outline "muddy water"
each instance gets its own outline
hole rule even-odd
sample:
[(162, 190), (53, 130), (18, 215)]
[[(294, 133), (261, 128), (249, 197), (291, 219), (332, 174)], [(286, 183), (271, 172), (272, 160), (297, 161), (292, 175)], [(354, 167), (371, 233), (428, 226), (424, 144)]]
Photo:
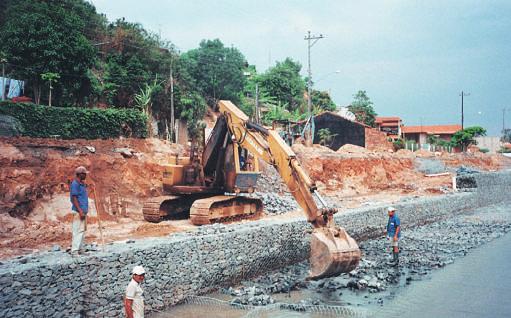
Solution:
[[(328, 304), (334, 306), (343, 306), (339, 310), (318, 306), (314, 308), (308, 308), (313, 312), (304, 313), (286, 310), (273, 305), (260, 308), (249, 308), (237, 309), (228, 305), (225, 295), (220, 294), (210, 294), (211, 300), (207, 301), (202, 300), (194, 303), (177, 306), (164, 313), (154, 314), (151, 318), (181, 317), (185, 318), (200, 317), (223, 317), (227, 318), (250, 317), (302, 318), (331, 317), (472, 317), (511, 317), (511, 309), (511, 233), (471, 251), (466, 257), (458, 259), (455, 263), (433, 273), (430, 279), (416, 282), (406, 288), (397, 290), (392, 300), (382, 307), (372, 306), (357, 307), (330, 300)], [(313, 291), (304, 290), (278, 296), (274, 299), (280, 303), (298, 303), (300, 299), (304, 299), (310, 297)]]
[[(215, 293), (202, 297), (191, 299), (190, 303), (174, 307), (165, 312), (150, 316), (159, 318), (174, 317), (280, 317), (284, 318), (299, 317), (477, 317), (511, 317), (511, 247), (511, 235), (510, 228), (511, 208), (508, 203), (477, 210), (473, 213), (407, 231), (407, 249), (403, 255), (403, 263), (400, 269), (379, 266), (385, 262), (385, 256), (379, 251), (384, 249), (384, 244), (378, 240), (367, 241), (362, 244), (368, 264), (372, 264), (372, 269), (363, 264), (358, 268), (361, 273), (374, 275), (374, 270), (382, 271), (391, 275), (395, 271), (401, 275), (395, 283), (386, 284), (386, 290), (378, 293), (373, 293), (355, 288), (330, 288), (332, 281), (327, 279), (320, 284), (317, 282), (287, 293), (271, 294), (271, 299), (277, 304), (255, 307), (249, 305), (233, 308), (229, 303), (234, 299), (227, 293)], [(256, 279), (243, 285), (276, 286), (266, 280), (272, 281), (275, 277), (285, 277), (284, 282), (292, 284), (297, 276), (299, 282), (306, 271), (305, 264), (297, 264), (263, 279)], [(441, 269), (431, 270), (439, 262), (443, 264), (451, 264)], [(292, 312), (287, 304), (295, 304)], [(295, 311), (306, 309), (306, 313)], [(423, 264), (414, 268), (413, 264)]]
[(511, 232), (502, 237), (476, 249), (463, 258), (458, 260), (453, 264), (433, 274), (431, 279), (418, 282), (401, 291), (398, 296), (375, 314), (376, 317), (454, 317), (511, 317)]

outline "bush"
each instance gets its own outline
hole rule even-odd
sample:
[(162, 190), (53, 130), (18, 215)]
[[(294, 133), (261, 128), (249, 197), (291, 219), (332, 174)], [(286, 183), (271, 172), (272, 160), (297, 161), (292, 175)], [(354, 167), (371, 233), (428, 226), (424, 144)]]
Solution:
[(116, 138), (120, 136), (143, 138), (147, 136), (146, 120), (146, 116), (139, 111), (131, 109), (108, 109), (68, 107), (51, 107), (38, 105), (30, 103), (14, 103), (8, 102), (0, 102), (0, 115), (8, 115), (17, 119), (23, 127), (23, 135), (25, 136), (45, 138), (57, 135), (64, 139), (76, 139), (80, 138), (89, 139), (97, 139)]
[(396, 139), (393, 143), (393, 147), (395, 151), (402, 149), (406, 148), (405, 147), (405, 142), (401, 139)]
[(487, 148), (480, 148), (479, 151), (483, 153), (488, 153), (489, 151), (489, 149)]

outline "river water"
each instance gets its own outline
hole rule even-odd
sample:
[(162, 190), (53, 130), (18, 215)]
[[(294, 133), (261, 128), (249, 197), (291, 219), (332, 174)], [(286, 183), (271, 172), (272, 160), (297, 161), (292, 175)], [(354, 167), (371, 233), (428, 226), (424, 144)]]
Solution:
[(453, 318), (460, 317), (468, 318), (473, 317), (511, 317), (511, 233), (506, 235), (474, 250), (465, 257), (442, 269), (435, 272), (429, 280), (420, 281), (402, 290), (399, 296), (376, 313), (376, 317), (449, 317)]
[[(153, 314), (151, 318), (181, 317), (185, 318), (200, 317), (224, 317), (228, 318), (247, 317), (274, 317), (278, 318), (307, 317), (311, 318), (322, 317), (469, 317), (511, 317), (511, 232), (472, 250), (464, 257), (459, 258), (452, 264), (432, 272), (421, 280), (416, 281), (404, 288), (401, 284), (392, 289), (383, 306), (375, 302), (363, 304), (360, 300), (365, 298), (364, 294), (357, 295), (343, 294), (343, 302), (338, 298), (323, 297), (321, 305), (304, 307), (308, 312), (304, 313), (288, 310), (282, 304), (296, 304), (302, 299), (313, 298), (318, 295), (315, 291), (306, 289), (295, 291), (288, 294), (278, 294), (272, 296), (278, 304), (260, 307), (244, 306), (236, 309), (229, 305), (230, 298), (224, 294), (216, 293), (193, 299), (187, 304), (176, 306), (163, 313)], [(511, 208), (505, 204), (488, 210), (504, 213), (508, 217)]]

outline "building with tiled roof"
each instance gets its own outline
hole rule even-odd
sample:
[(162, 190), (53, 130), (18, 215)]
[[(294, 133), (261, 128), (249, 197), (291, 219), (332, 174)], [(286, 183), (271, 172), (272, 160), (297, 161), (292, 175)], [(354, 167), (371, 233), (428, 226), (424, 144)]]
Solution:
[(386, 133), (388, 137), (393, 138), (391, 139), (396, 139), (400, 138), (401, 134), (402, 121), (400, 117), (376, 117), (375, 119), (375, 123), (376, 129)]
[(404, 139), (409, 140), (413, 140), (419, 144), (423, 144), (427, 143), (427, 136), (432, 135), (436, 136), (443, 140), (450, 141), (452, 136), (458, 131), (462, 129), (461, 125), (421, 125), (419, 126), (405, 126), (401, 127), (402, 135)]

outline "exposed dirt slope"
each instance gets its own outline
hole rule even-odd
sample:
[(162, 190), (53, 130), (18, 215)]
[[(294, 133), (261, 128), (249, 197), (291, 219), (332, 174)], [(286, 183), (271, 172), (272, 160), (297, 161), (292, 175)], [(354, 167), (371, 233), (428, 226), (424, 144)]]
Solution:
[[(136, 238), (167, 235), (174, 232), (193, 229), (188, 220), (166, 221), (156, 225), (144, 222), (141, 211), (143, 203), (148, 197), (161, 195), (162, 172), (170, 157), (177, 154), (186, 155), (184, 147), (155, 139), (82, 140), (60, 140), (25, 138), (0, 138), (0, 259), (51, 247), (56, 243), (65, 248), (70, 244), (70, 218), (69, 185), (77, 166), (84, 165), (91, 171), (88, 182), (94, 181), (99, 200), (100, 217), (106, 242)], [(369, 151), (363, 148), (347, 145), (335, 152), (326, 147), (318, 146), (311, 148), (295, 145), (294, 149), (302, 163), (325, 196), (347, 208), (377, 202), (396, 202), (406, 197), (437, 194), (450, 191), (451, 175), (427, 178), (414, 167), (418, 158), (445, 162), (448, 167), (470, 166), (484, 170), (495, 170), (503, 167), (511, 161), (502, 157), (481, 154), (449, 155), (400, 151), (396, 153)], [(288, 190), (274, 170), (268, 166), (263, 171), (264, 175), (258, 187), (259, 191), (284, 194)], [(100, 242), (94, 196), (91, 192), (89, 227), (86, 242)], [(277, 216), (283, 218), (302, 216), (300, 211)]]
[[(86, 180), (89, 185), (95, 184), (100, 206), (101, 218), (107, 226), (109, 220), (119, 228), (111, 231), (113, 235), (132, 231), (137, 227), (128, 220), (141, 220), (141, 206), (147, 197), (160, 195), (162, 178), (163, 165), (168, 164), (169, 157), (179, 153), (184, 154), (183, 147), (156, 139), (142, 140), (138, 139), (98, 140), (56, 140), (25, 138), (1, 138), (0, 146), (0, 247), (21, 248), (33, 248), (69, 240), (69, 223), (70, 219), (69, 184), (74, 176), (74, 169), (83, 164), (90, 172), (90, 177)], [(92, 199), (90, 224), (96, 221), (94, 202)], [(98, 235), (96, 226), (96, 232), (92, 231), (88, 234), (93, 237)], [(94, 197), (91, 186), (88, 192)], [(109, 225), (107, 232), (113, 228)]]

